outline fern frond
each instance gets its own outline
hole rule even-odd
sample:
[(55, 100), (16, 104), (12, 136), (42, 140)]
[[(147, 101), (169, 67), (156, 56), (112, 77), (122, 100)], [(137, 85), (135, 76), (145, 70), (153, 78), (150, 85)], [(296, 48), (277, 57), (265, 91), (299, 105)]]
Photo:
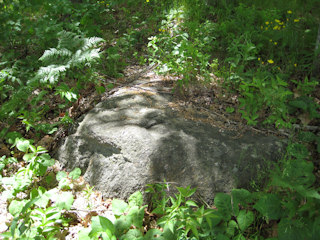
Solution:
[(19, 77), (14, 76), (14, 72), (12, 68), (6, 68), (0, 71), (0, 79), (2, 79), (9, 80), (12, 84), (17, 83), (20, 85), (23, 85), (22, 81), (18, 78)]
[(84, 40), (83, 47), (80, 49), (83, 51), (93, 48), (97, 47), (99, 44), (105, 42), (105, 40), (101, 38), (97, 37), (91, 37), (89, 38), (85, 38)]
[(54, 84), (58, 81), (61, 74), (62, 73), (66, 72), (70, 67), (69, 65), (48, 65), (50, 66), (42, 67), (40, 68), (37, 73), (37, 77), (39, 78), (41, 83), (47, 83)]
[(45, 51), (44, 54), (38, 59), (41, 61), (45, 64), (51, 64), (49, 63), (57, 62), (57, 60), (60, 60), (60, 62), (67, 58), (69, 58), (72, 56), (72, 52), (69, 50), (65, 48), (59, 49), (54, 48), (50, 48), (50, 49)]
[(89, 49), (91, 50), (84, 51), (80, 51), (80, 50), (75, 53), (73, 57), (69, 62), (72, 66), (81, 67), (85, 65), (90, 66), (96, 59), (100, 58), (99, 51), (99, 49)]
[(57, 48), (53, 48), (46, 50), (39, 60), (43, 62), (45, 66), (41, 67), (38, 71), (35, 78), (30, 81), (35, 82), (55, 84), (58, 81), (61, 75), (66, 73), (70, 69), (74, 67), (80, 68), (85, 66), (89, 66), (97, 60), (100, 56), (100, 48), (97, 46), (104, 41), (103, 39), (98, 37), (84, 38), (74, 33), (65, 31), (62, 31), (57, 34), (59, 39)]
[(83, 44), (84, 40), (82, 37), (74, 33), (65, 31), (62, 31), (58, 33), (58, 37), (59, 39), (57, 48), (59, 49), (63, 49), (63, 48), (71, 50), (73, 52), (78, 49), (80, 49)]

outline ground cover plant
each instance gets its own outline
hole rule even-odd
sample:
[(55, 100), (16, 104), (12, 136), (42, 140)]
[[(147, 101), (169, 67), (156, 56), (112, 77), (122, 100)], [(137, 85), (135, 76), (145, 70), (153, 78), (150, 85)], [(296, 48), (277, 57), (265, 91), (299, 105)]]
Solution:
[[(177, 0), (173, 1), (145, 0), (133, 1), (53, 0), (0, 0), (0, 168), (1, 196), (6, 196), (8, 210), (13, 217), (2, 237), (6, 239), (63, 239), (75, 220), (70, 211), (75, 199), (74, 194), (79, 184), (80, 168), (69, 173), (54, 170), (55, 161), (43, 146), (48, 138), (61, 131), (67, 134), (66, 130), (81, 113), (75, 113), (89, 93), (99, 95), (111, 89), (124, 79), (123, 68), (131, 63), (152, 64), (157, 67), (159, 73), (176, 76), (173, 92), (187, 102), (196, 97), (190, 93), (193, 88), (216, 88), (211, 102), (227, 99), (227, 103), (222, 105), (222, 114), (230, 117), (240, 115), (244, 123), (260, 128), (281, 129), (291, 136), (286, 155), (270, 171), (268, 183), (257, 189), (235, 189), (230, 193), (216, 193), (212, 206), (197, 202), (193, 198), (196, 189), (177, 187), (175, 196), (167, 193), (168, 184), (149, 184), (145, 191), (150, 197), (150, 201), (144, 200), (141, 192), (134, 193), (127, 202), (117, 199), (111, 201), (115, 218), (114, 222), (97, 214), (88, 219), (79, 233), (79, 239), (278, 239), (317, 239), (320, 234), (319, 156), (320, 152), (319, 119), (320, 6), (318, 0), (298, 1), (233, 1)], [(79, 190), (92, 194), (92, 188), (88, 186)]]

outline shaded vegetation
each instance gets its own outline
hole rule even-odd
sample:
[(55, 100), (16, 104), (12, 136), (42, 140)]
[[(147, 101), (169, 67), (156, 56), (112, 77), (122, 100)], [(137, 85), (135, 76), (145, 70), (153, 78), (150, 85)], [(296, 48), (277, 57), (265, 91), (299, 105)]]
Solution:
[(93, 89), (99, 94), (109, 91), (123, 78), (123, 69), (130, 64), (153, 64), (160, 73), (176, 76), (178, 80), (174, 84), (174, 92), (188, 101), (191, 87), (218, 87), (221, 95), (211, 96), (213, 100), (221, 98), (235, 98), (232, 105), (222, 106), (226, 115), (240, 114), (245, 123), (262, 128), (285, 129), (291, 136), (286, 155), (275, 165), (265, 189), (257, 189), (256, 193), (243, 189), (234, 189), (231, 194), (219, 193), (215, 195), (213, 207), (201, 205), (190, 199), (196, 190), (188, 188), (177, 188), (178, 192), (175, 196), (167, 196), (166, 185), (158, 184), (149, 185), (146, 191), (152, 195), (149, 205), (143, 205), (142, 193), (134, 193), (127, 203), (121, 200), (114, 200), (112, 206), (116, 219), (114, 223), (101, 216), (92, 217), (90, 226), (79, 233), (80, 239), (292, 239), (317, 239), (320, 234), (319, 155), (320, 151), (319, 118), (320, 6), (317, 0), (262, 1), (192, 0), (163, 1), (157, 0), (133, 1), (51, 0), (0, 0), (0, 143), (1, 149), (0, 176), (2, 196), (7, 197), (8, 211), (14, 216), (7, 232), (3, 233), (4, 239), (62, 239), (62, 234), (73, 224), (67, 213), (74, 200), (72, 193), (76, 180), (80, 175), (79, 168), (70, 173), (53, 171), (54, 161), (43, 147), (35, 144), (46, 135), (51, 135), (73, 124), (72, 109), (81, 104), (82, 96)]

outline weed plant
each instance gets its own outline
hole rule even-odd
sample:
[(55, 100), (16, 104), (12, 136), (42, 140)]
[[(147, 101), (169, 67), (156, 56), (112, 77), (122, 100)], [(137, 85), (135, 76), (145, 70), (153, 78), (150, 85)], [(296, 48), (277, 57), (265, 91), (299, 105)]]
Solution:
[[(299, 1), (238, 1), (220, 0), (216, 1), (190, 0), (163, 1), (157, 0), (126, 1), (118, 0), (104, 1), (0, 0), (0, 127), (0, 140), (11, 146), (10, 156), (0, 156), (0, 176), (2, 196), (7, 198), (9, 211), (13, 217), (9, 230), (1, 235), (5, 239), (60, 239), (64, 230), (68, 229), (70, 222), (67, 214), (74, 201), (72, 192), (81, 171), (76, 169), (70, 173), (62, 172), (54, 174), (47, 171), (55, 162), (44, 148), (23, 137), (26, 132), (33, 131), (39, 134), (52, 134), (63, 124), (72, 124), (72, 119), (66, 112), (54, 125), (44, 121), (52, 110), (57, 116), (78, 100), (80, 91), (90, 83), (96, 84), (96, 90), (102, 93), (107, 89), (101, 83), (101, 76), (120, 77), (123, 68), (133, 56), (143, 62), (158, 63), (160, 73), (169, 73), (179, 77), (178, 86), (182, 88), (212, 81), (212, 74), (224, 79), (223, 87), (240, 95), (238, 109), (228, 108), (229, 113), (238, 111), (249, 125), (272, 124), (280, 128), (289, 128), (296, 123), (304, 125), (318, 123), (320, 114), (314, 91), (319, 85), (319, 76), (314, 75), (319, 52), (316, 48), (320, 13), (319, 0)], [(317, 162), (312, 159), (307, 146), (316, 148), (313, 157), (320, 153), (320, 136), (311, 132), (300, 132), (296, 140), (288, 145), (287, 153), (270, 174), (270, 180), (267, 188), (253, 193), (243, 189), (233, 189), (230, 194), (218, 193), (214, 196), (214, 207), (205, 207), (193, 200), (195, 189), (178, 187), (175, 195), (167, 195), (164, 184), (149, 184), (145, 192), (151, 195), (151, 201), (145, 204), (142, 192), (135, 192), (127, 202), (113, 199), (112, 208), (117, 219), (113, 222), (101, 216), (92, 217), (90, 226), (79, 231), (79, 239), (215, 239), (219, 240), (238, 239), (267, 239), (271, 240), (318, 239), (320, 235), (320, 198), (314, 166)], [(56, 109), (50, 109), (49, 104), (53, 95), (60, 96)], [(20, 121), (25, 131), (16, 132), (10, 128)], [(152, 217), (156, 222), (151, 224), (146, 221)], [(144, 47), (148, 49), (148, 56), (143, 52)], [(20, 166), (17, 170), (12, 166)]]

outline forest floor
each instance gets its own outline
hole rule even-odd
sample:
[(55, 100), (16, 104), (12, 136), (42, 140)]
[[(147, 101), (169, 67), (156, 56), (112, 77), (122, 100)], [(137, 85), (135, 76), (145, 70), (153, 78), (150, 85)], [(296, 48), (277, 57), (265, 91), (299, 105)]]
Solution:
[[(290, 133), (274, 129), (248, 126), (237, 111), (228, 114), (225, 110), (229, 107), (237, 108), (238, 104), (238, 95), (226, 94), (218, 84), (219, 79), (215, 77), (216, 83), (191, 85), (186, 89), (178, 89), (176, 86), (177, 78), (170, 76), (163, 76), (155, 74), (154, 67), (147, 66), (133, 65), (127, 67), (124, 73), (124, 77), (117, 79), (108, 79), (108, 82), (113, 82), (114, 88), (100, 95), (95, 91), (95, 87), (90, 85), (80, 93), (80, 99), (67, 109), (70, 117), (76, 121), (81, 116), (89, 111), (98, 103), (105, 100), (110, 96), (121, 89), (129, 89), (137, 91), (148, 91), (148, 86), (156, 84), (160, 92), (172, 95), (171, 108), (179, 112), (184, 118), (208, 123), (214, 126), (225, 130), (236, 131), (239, 137), (245, 132), (249, 130), (262, 134), (273, 135), (283, 137), (287, 137)], [(66, 217), (71, 218), (70, 226), (61, 234), (60, 239), (76, 239), (79, 231), (82, 227), (87, 227), (90, 222), (91, 217), (99, 215), (107, 217), (111, 220), (114, 219), (111, 207), (111, 199), (103, 197), (102, 193), (93, 189), (93, 187), (89, 186), (81, 176), (75, 183), (77, 186), (73, 192), (75, 200), (71, 210), (65, 213)], [(16, 122), (9, 130), (22, 132), (25, 137), (31, 139), (35, 140), (34, 145), (42, 146), (48, 149), (50, 154), (53, 156), (64, 138), (69, 134), (70, 127), (65, 127), (61, 126), (55, 134), (51, 136), (47, 135), (39, 136), (32, 131), (24, 132), (25, 127), (20, 122)], [(7, 203), (3, 196), (0, 196), (0, 233), (6, 231), (13, 218), (8, 212)], [(0, 155), (10, 154), (10, 147), (1, 142), (0, 149)], [(17, 170), (21, 166), (21, 162), (8, 168), (11, 172), (3, 172), (3, 177), (12, 173), (12, 169)], [(60, 100), (58, 95), (51, 95), (52, 110)], [(56, 173), (63, 170), (57, 161), (50, 171)], [(53, 116), (47, 119), (48, 123), (54, 123), (60, 119)], [(134, 85), (133, 82), (139, 79), (143, 79), (142, 84)], [(16, 157), (21, 159), (23, 156), (16, 152)]]

